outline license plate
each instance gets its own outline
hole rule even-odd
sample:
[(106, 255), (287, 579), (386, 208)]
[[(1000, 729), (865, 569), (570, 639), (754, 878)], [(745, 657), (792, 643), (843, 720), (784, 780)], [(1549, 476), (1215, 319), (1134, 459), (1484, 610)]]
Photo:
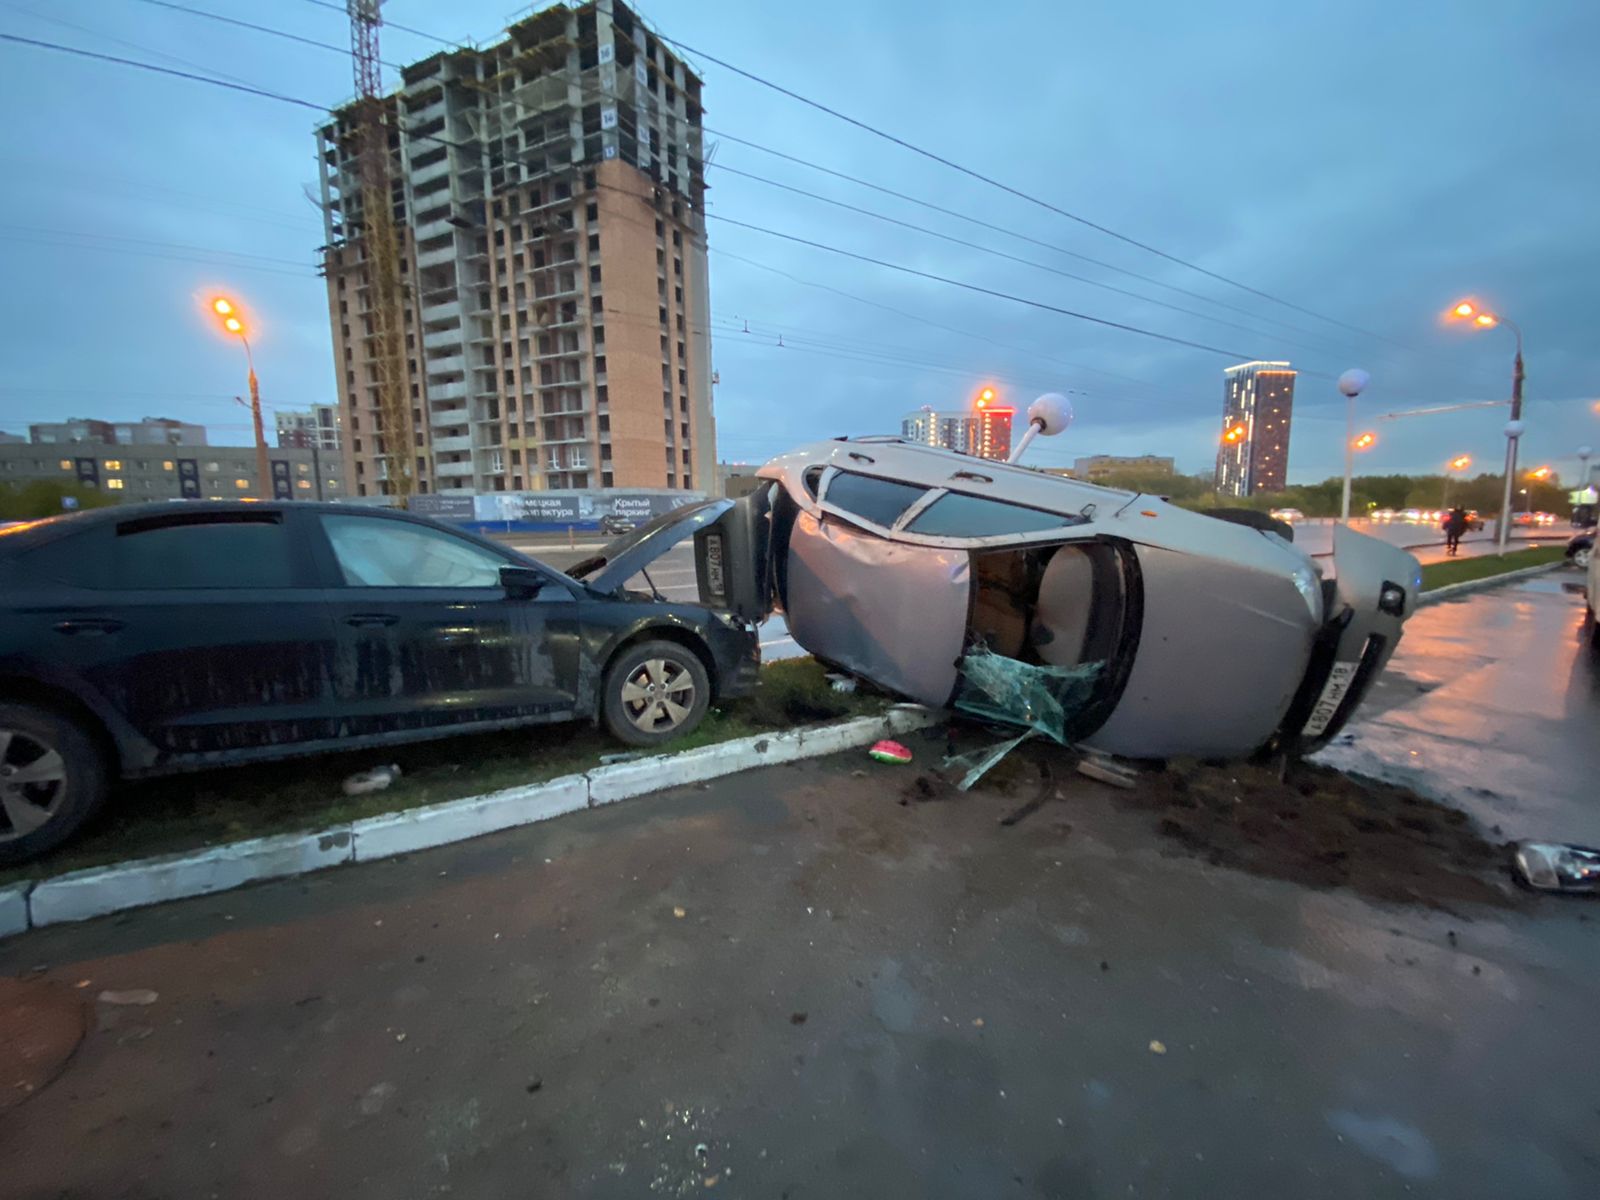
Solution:
[(705, 538), (705, 557), (706, 579), (712, 602), (716, 603), (725, 602), (726, 598), (722, 538), (715, 532)]
[(1330, 724), (1347, 694), (1358, 670), (1359, 662), (1336, 662), (1332, 669), (1330, 676), (1303, 730), (1303, 736), (1314, 737), (1321, 734)]

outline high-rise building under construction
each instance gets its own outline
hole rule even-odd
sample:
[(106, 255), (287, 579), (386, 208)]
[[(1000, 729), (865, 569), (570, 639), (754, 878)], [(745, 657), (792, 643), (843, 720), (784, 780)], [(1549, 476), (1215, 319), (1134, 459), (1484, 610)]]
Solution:
[[(662, 487), (705, 490), (715, 486), (704, 199), (701, 80), (619, 0), (550, 8), (519, 21), (490, 47), (446, 50), (403, 68), (400, 87), (385, 97), (391, 196), (399, 245), (405, 368), (418, 493), (604, 487)], [(324, 258), (348, 479), (353, 496), (395, 493), (382, 443), (372, 300), (359, 257), (364, 253), (358, 108), (352, 103), (318, 130), (318, 148), (327, 243)]]

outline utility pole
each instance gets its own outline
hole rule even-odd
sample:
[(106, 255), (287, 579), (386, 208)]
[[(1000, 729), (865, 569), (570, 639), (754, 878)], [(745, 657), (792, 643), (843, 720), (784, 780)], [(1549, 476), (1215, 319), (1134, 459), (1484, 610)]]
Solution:
[[(269, 471), (268, 448), (266, 443), (257, 377), (251, 360), (249, 367), (248, 382), (256, 452), (256, 465), (261, 499), (272, 499), (272, 484)], [(241, 335), (241, 341), (245, 341), (246, 350), (249, 357), (248, 343)]]
[(360, 248), (374, 330), (370, 346), (377, 379), (377, 431), (388, 492), (405, 500), (413, 490), (414, 437), (403, 347), (399, 255), (389, 177), (389, 126), (386, 121), (379, 54), (380, 0), (347, 0), (359, 121), (358, 143), (363, 213), (363, 233)]
[(1503, 556), (1507, 550), (1511, 517), (1512, 494), (1517, 469), (1519, 440), (1524, 428), (1522, 417), (1523, 384), (1525, 377), (1521, 330), (1502, 317), (1500, 321), (1512, 328), (1516, 338), (1510, 418), (1506, 426), (1507, 447), (1506, 468), (1501, 518), (1497, 526), (1497, 553)]

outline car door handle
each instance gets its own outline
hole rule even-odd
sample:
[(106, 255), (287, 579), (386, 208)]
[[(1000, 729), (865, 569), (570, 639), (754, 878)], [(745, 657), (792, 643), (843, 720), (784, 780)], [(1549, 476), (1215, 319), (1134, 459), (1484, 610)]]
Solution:
[(107, 618), (74, 618), (58, 622), (53, 627), (56, 632), (70, 636), (94, 636), (116, 632), (124, 627), (125, 622)]
[(391, 626), (399, 622), (399, 618), (396, 614), (378, 613), (358, 613), (345, 618), (345, 623), (354, 627), (378, 627)]

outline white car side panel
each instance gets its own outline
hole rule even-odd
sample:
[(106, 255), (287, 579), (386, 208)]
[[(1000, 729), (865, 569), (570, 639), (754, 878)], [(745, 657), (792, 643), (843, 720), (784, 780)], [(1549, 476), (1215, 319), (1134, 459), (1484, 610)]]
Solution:
[(956, 684), (956, 661), (962, 652), (971, 588), (969, 558), (964, 551), (904, 545), (862, 533), (837, 520), (820, 521), (806, 512), (795, 519), (789, 546), (786, 618), (791, 635), (808, 652), (919, 702), (940, 706), (948, 702)]

